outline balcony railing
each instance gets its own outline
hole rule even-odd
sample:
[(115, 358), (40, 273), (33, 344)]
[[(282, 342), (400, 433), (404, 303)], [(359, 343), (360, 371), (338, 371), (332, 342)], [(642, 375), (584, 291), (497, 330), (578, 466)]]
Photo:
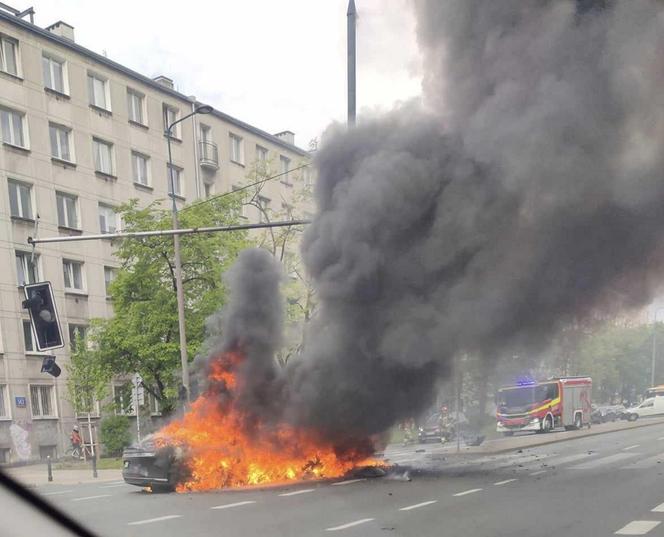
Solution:
[(199, 141), (200, 166), (215, 170), (219, 168), (218, 148), (216, 143), (209, 141)]

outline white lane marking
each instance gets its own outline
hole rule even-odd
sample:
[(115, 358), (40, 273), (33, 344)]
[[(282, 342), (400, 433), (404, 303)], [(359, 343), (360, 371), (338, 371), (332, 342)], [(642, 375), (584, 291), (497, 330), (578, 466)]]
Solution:
[(358, 478), (360, 479), (355, 479), (332, 483), (332, 486), (340, 486), (347, 485), (359, 482), (364, 481), (367, 479), (365, 478)]
[(41, 493), (42, 496), (47, 496), (63, 494), (69, 493), (73, 492), (73, 489), (68, 489), (70, 490), (65, 490), (49, 492)]
[(533, 472), (528, 475), (532, 476), (535, 476), (540, 475), (546, 473), (546, 470), (541, 470), (539, 471)]
[(640, 446), (640, 444), (637, 444), (633, 445), (623, 448), (623, 451), (627, 451), (635, 448)]
[(125, 483), (120, 483), (122, 484), (115, 484), (103, 486), (98, 487), (101, 489), (105, 489), (114, 488), (122, 486), (130, 486)]
[(664, 462), (664, 454), (659, 454), (654, 456), (639, 460), (627, 465), (621, 467), (620, 469), (642, 469), (649, 468), (656, 465), (661, 462)]
[(180, 518), (183, 516), (181, 515), (168, 515), (164, 516), (150, 519), (148, 519), (138, 521), (130, 522), (127, 524), (131, 526), (136, 525), (140, 525), (152, 523), (171, 519)]
[(366, 519), (362, 519), (342, 525), (334, 527), (326, 528), (325, 532), (326, 531), (337, 531), (342, 530), (362, 524), (373, 521), (375, 519), (371, 518), (364, 518)]
[(286, 493), (279, 494), (278, 496), (283, 497), (293, 496), (301, 494), (313, 492), (316, 489), (301, 489), (303, 490), (299, 490)]
[(657, 526), (661, 523), (661, 521), (643, 520), (636, 520), (629, 523), (622, 528), (615, 532), (615, 534), (620, 535), (643, 535), (647, 533)]
[(661, 504), (660, 504), (654, 508), (653, 507), (652, 512), (664, 512), (664, 503), (663, 503)]
[(497, 482), (494, 483), (495, 486), (498, 486), (506, 484), (517, 481), (517, 479), (516, 479), (512, 478), (514, 479), (509, 479)]
[(101, 495), (97, 495), (84, 497), (76, 498), (75, 498), (70, 501), (82, 501), (96, 499), (108, 497), (112, 496), (109, 494), (103, 494)]
[(484, 490), (481, 488), (476, 488), (474, 489), (470, 489), (459, 493), (453, 494), (453, 496), (458, 497), (463, 496), (477, 492)]
[(227, 504), (212, 507), (209, 509), (214, 509), (216, 510), (242, 506), (256, 503), (256, 501), (241, 501), (243, 502), (239, 502)]
[(658, 440), (662, 441), (663, 439), (664, 441), (664, 437), (659, 437)]
[(629, 458), (638, 456), (640, 454), (631, 452), (632, 453), (619, 453), (612, 455), (593, 460), (588, 462), (573, 466), (569, 467), (571, 469), (590, 469), (598, 467), (603, 465), (612, 463)]
[(391, 460), (390, 458), (390, 462), (392, 462), (396, 464), (400, 464), (419, 461), (422, 459), (413, 459), (395, 460)]
[(407, 511), (415, 509), (429, 505), (436, 503), (437, 503), (437, 500), (430, 500), (432, 501), (427, 501), (398, 509), (401, 511)]
[(112, 485), (121, 484), (128, 484), (123, 480), (119, 481), (111, 481), (106, 484)]

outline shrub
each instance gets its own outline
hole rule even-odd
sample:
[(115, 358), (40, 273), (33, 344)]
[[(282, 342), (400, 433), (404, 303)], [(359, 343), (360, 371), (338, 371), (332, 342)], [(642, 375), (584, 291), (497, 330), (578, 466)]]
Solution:
[(107, 454), (118, 456), (122, 454), (122, 450), (131, 443), (130, 422), (127, 416), (117, 415), (119, 416), (108, 416), (102, 420), (100, 434), (101, 441), (106, 450)]

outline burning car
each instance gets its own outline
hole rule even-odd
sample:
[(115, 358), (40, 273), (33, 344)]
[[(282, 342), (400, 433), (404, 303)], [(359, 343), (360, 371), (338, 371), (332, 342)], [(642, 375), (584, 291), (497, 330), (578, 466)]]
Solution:
[(144, 487), (149, 487), (156, 492), (170, 492), (175, 490), (178, 484), (186, 480), (188, 475), (183, 448), (168, 446), (158, 446), (154, 435), (150, 435), (138, 443), (126, 448), (123, 453), (123, 468), (122, 473), (124, 481), (129, 484)]

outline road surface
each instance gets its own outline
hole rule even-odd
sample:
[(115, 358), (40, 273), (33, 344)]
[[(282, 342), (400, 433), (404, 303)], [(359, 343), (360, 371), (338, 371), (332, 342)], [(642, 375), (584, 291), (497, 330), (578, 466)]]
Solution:
[(72, 486), (40, 486), (37, 491), (102, 535), (119, 536), (303, 536), (337, 534), (345, 537), (364, 536), (539, 536), (664, 535), (664, 425), (608, 433), (494, 455), (475, 454), (455, 457), (436, 444), (386, 449), (385, 457), (409, 470), (411, 480), (383, 478), (319, 483), (303, 483), (283, 488), (188, 494), (152, 494), (116, 481)]

